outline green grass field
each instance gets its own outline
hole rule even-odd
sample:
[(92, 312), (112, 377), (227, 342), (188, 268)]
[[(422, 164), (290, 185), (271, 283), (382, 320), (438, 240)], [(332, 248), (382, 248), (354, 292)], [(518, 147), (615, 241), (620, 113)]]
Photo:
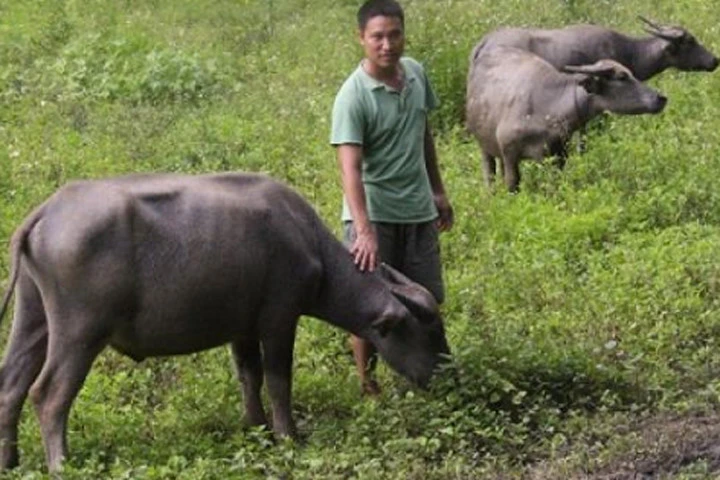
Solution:
[[(633, 472), (653, 472), (652, 478), (715, 478), (720, 472), (720, 419), (716, 414), (720, 400), (720, 117), (720, 74), (667, 71), (649, 82), (671, 99), (662, 115), (629, 118), (610, 116), (590, 132), (586, 153), (572, 155), (564, 172), (525, 161), (521, 194), (490, 193), (483, 187), (477, 146), (464, 131), (462, 117), (468, 52), (484, 33), (503, 25), (554, 26), (591, 21), (641, 36), (638, 14), (689, 28), (709, 49), (720, 54), (720, 20), (715, 3), (707, 0), (547, 0), (540, 2), (469, 0), (406, 0), (407, 53), (424, 63), (443, 105), (432, 116), (445, 184), (456, 211), (456, 226), (441, 238), (448, 297), (443, 309), (459, 383), (440, 381), (428, 392), (415, 390), (383, 365), (378, 373), (385, 392), (376, 402), (361, 399), (345, 334), (313, 318), (302, 318), (295, 354), (294, 409), (303, 441), (274, 443), (269, 433), (243, 427), (240, 395), (226, 348), (182, 358), (154, 359), (137, 364), (109, 350), (101, 355), (74, 405), (68, 430), (71, 453), (63, 478), (162, 479), (319, 479), (635, 478)], [(330, 110), (337, 89), (361, 58), (353, 20), (360, 1), (300, 0), (85, 0), (6, 0), (0, 4), (0, 235), (3, 245), (26, 214), (66, 181), (136, 172), (263, 171), (283, 180), (304, 194), (338, 236), (341, 190), (334, 152), (328, 143)], [(21, 467), (0, 478), (30, 479), (46, 477), (38, 424), (28, 403), (21, 426)], [(9, 258), (6, 248), (0, 256), (0, 287), (7, 287)], [(7, 315), (2, 325), (3, 345), (11, 320)]]

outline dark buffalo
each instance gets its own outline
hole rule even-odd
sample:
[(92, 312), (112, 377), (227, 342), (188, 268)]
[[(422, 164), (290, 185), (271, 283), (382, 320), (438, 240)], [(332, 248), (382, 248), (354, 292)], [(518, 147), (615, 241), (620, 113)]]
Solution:
[(260, 396), (263, 378), (267, 383), (273, 416), (272, 427), (278, 435), (294, 435), (295, 428), (291, 412), (291, 371), (296, 327), (299, 315), (315, 316), (371, 341), (391, 367), (418, 384), (425, 386), (439, 362), (449, 350), (436, 302), (428, 291), (387, 267), (374, 274), (358, 272), (348, 252), (324, 225), (309, 204), (291, 189), (262, 175), (225, 174), (201, 176), (151, 175), (72, 183), (57, 192), (29, 216), (11, 239), (12, 269), (10, 287), (0, 308), (0, 318), (16, 288), (15, 314), (8, 347), (0, 372), (0, 467), (7, 468), (18, 464), (17, 423), (27, 393), (35, 403), (50, 471), (57, 471), (67, 453), (66, 432), (69, 409), (97, 355), (108, 345), (138, 361), (146, 357), (187, 354), (230, 343), (242, 386), (247, 420), (254, 425), (267, 424)]
[(519, 48), (538, 55), (561, 71), (565, 66), (591, 64), (603, 59), (615, 60), (628, 68), (638, 80), (644, 81), (669, 68), (673, 68), (685, 71), (714, 71), (720, 62), (717, 57), (700, 44), (692, 34), (680, 26), (664, 26), (640, 17), (645, 24), (649, 37), (639, 38), (631, 37), (608, 28), (594, 25), (574, 25), (559, 29), (505, 28), (497, 30), (486, 35), (475, 48), (473, 56), (477, 55), (480, 50), (498, 45)]

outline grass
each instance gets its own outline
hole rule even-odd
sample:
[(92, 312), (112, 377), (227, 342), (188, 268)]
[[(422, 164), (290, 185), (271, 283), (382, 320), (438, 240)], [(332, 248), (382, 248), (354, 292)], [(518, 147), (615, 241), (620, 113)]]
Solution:
[[(242, 427), (239, 391), (224, 348), (183, 358), (157, 359), (137, 364), (108, 350), (100, 357), (73, 408), (69, 436), (72, 454), (65, 478), (582, 478), (607, 472), (622, 462), (653, 457), (637, 446), (654, 442), (638, 434), (650, 425), (673, 425), (666, 416), (713, 415), (718, 405), (718, 375), (720, 199), (714, 180), (720, 167), (720, 132), (715, 106), (720, 101), (719, 74), (667, 72), (649, 82), (671, 99), (662, 115), (632, 118), (608, 117), (591, 130), (585, 155), (572, 155), (564, 173), (545, 165), (523, 163), (523, 192), (514, 196), (488, 192), (482, 184), (478, 148), (462, 129), (467, 55), (481, 35), (501, 25), (554, 26), (589, 21), (640, 35), (637, 13), (688, 27), (711, 51), (720, 52), (713, 2), (586, 1), (502, 2), (459, 0), (406, 1), (408, 53), (424, 62), (443, 105), (432, 116), (445, 183), (456, 211), (456, 227), (442, 238), (448, 301), (443, 307), (459, 383), (440, 382), (429, 392), (417, 392), (382, 366), (379, 374), (386, 393), (377, 401), (361, 400), (344, 334), (312, 318), (302, 319), (295, 358), (294, 406), (303, 442), (274, 444), (267, 433)], [(228, 1), (9, 1), (0, 6), (0, 203), (0, 239), (7, 239), (26, 213), (66, 181), (142, 171), (206, 172), (230, 170), (265, 171), (302, 192), (338, 234), (341, 193), (334, 153), (328, 144), (330, 108), (338, 87), (360, 58), (353, 23), (358, 2), (319, 0)], [(43, 478), (44, 462), (37, 422), (27, 407), (21, 426), (22, 466), (4, 478)], [(679, 467), (657, 460), (662, 478), (712, 478), (714, 457), (705, 455)], [(8, 255), (0, 254), (0, 273), (7, 279)]]

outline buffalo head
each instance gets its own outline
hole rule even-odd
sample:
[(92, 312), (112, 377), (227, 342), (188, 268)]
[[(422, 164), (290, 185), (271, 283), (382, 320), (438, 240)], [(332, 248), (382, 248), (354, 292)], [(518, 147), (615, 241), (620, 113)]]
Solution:
[(369, 338), (385, 361), (396, 371), (422, 387), (426, 387), (437, 366), (448, 358), (450, 353), (438, 304), (432, 294), (422, 286), (412, 281), (388, 265), (382, 264), (378, 270), (378, 274), (399, 302), (387, 310), (385, 314), (373, 323)]
[(563, 69), (567, 72), (579, 74), (579, 85), (592, 95), (598, 108), (620, 114), (633, 114), (658, 113), (664, 109), (668, 98), (636, 79), (629, 69), (614, 60), (604, 59), (590, 65), (574, 66), (568, 66)]
[(716, 56), (699, 43), (693, 35), (685, 29), (679, 26), (664, 26), (640, 16), (638, 17), (645, 25), (645, 31), (654, 36), (665, 40), (667, 44), (664, 49), (664, 53), (668, 65), (683, 71), (714, 71), (720, 62)]

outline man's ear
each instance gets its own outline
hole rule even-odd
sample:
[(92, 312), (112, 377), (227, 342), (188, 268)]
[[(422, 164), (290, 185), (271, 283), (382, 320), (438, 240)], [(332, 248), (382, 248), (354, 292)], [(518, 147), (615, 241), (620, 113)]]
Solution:
[(400, 317), (385, 315), (378, 319), (373, 322), (371, 326), (382, 338), (386, 337), (388, 333), (397, 327), (401, 324), (403, 320)]

